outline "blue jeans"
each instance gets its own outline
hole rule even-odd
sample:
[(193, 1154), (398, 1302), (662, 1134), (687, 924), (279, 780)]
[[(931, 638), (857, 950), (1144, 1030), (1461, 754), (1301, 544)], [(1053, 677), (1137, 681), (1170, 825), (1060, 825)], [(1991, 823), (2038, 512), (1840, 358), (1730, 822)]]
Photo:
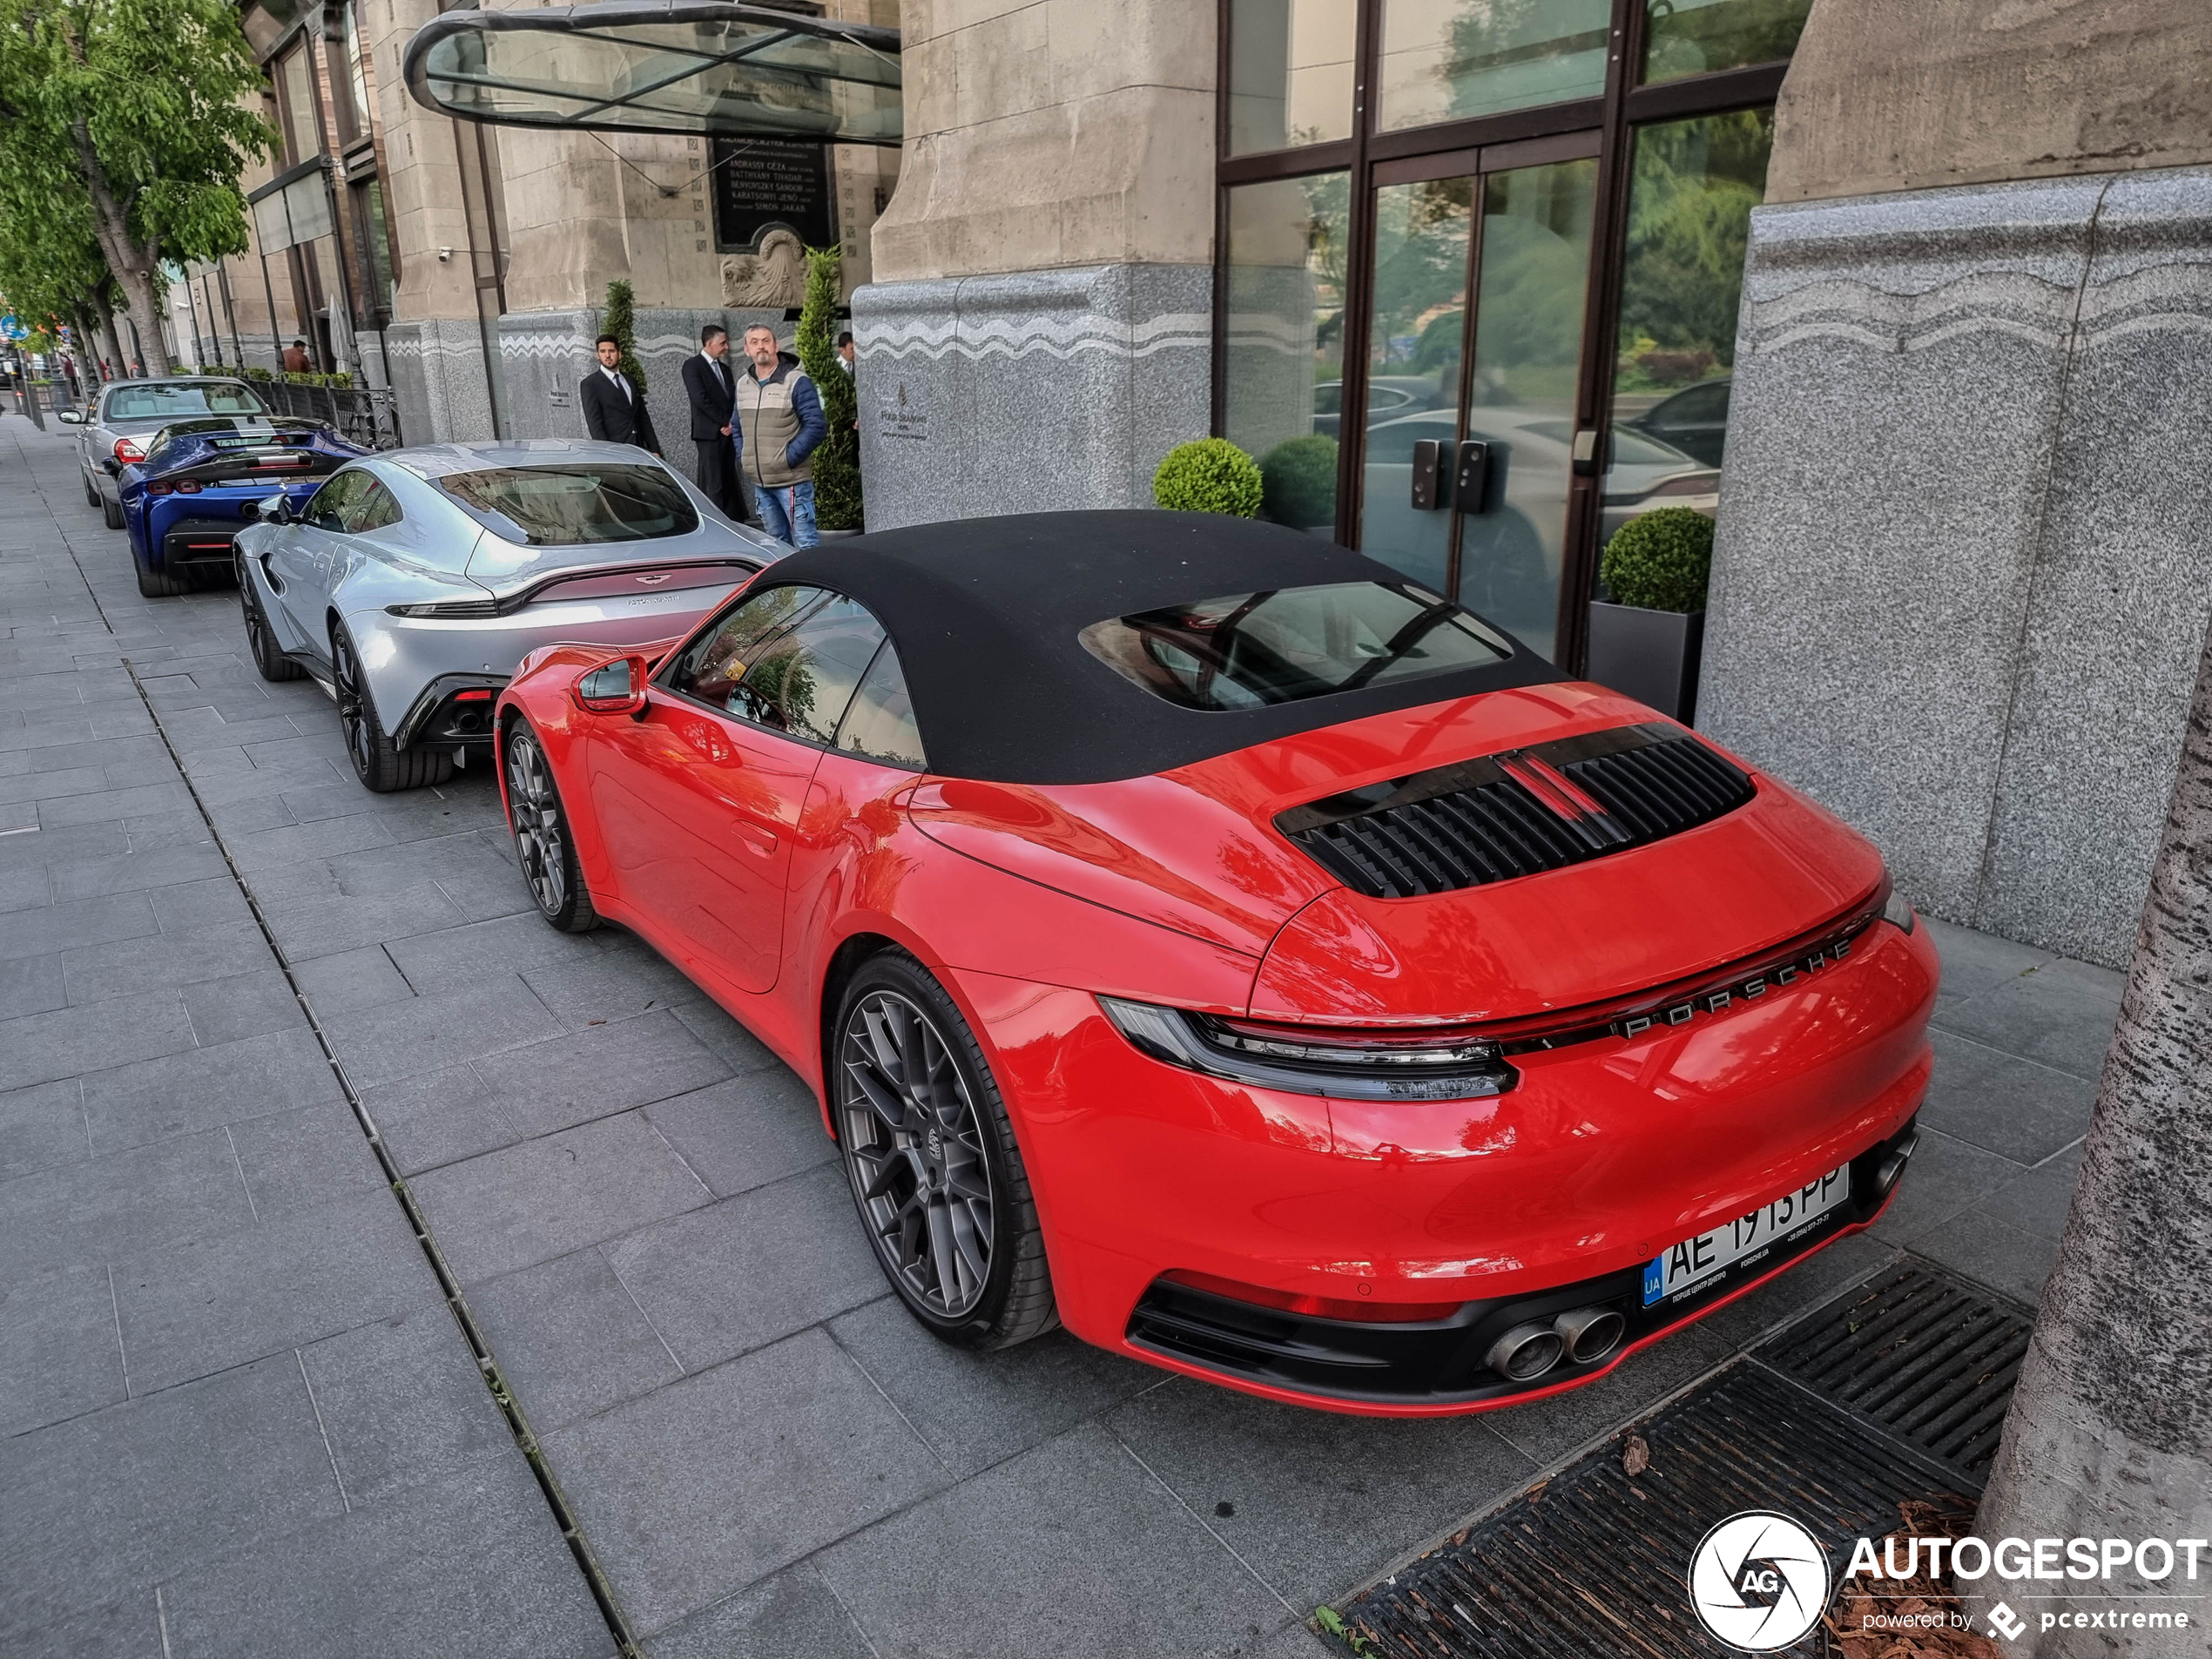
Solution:
[(819, 543), (813, 484), (811, 481), (778, 487), (752, 486), (756, 510), (767, 534), (797, 549), (816, 546)]

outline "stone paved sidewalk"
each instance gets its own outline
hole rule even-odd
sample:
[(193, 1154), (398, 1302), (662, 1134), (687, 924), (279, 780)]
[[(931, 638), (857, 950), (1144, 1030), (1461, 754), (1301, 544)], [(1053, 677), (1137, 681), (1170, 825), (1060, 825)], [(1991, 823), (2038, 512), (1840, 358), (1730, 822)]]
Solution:
[(312, 683), (266, 685), (245, 658), (234, 592), (141, 600), (124, 543), (85, 502), (67, 442), (8, 416), (0, 424), (0, 1650), (12, 1656), (605, 1655), (615, 1641), (324, 1051), (318, 1028), (404, 1178), (631, 1632), (655, 1658), (1320, 1655), (1304, 1616), (1730, 1359), (1759, 1336), (1912, 1249), (2030, 1300), (2049, 1265), (2119, 994), (2117, 975), (1934, 923), (1947, 968), (1925, 1144), (1885, 1222), (1570, 1396), (1473, 1419), (1392, 1423), (1273, 1407), (1054, 1339), (981, 1359), (934, 1345), (891, 1298), (867, 1251), (813, 1106), (792, 1075), (648, 948), (622, 932), (559, 935), (530, 912), (485, 773), (394, 798), (361, 790), (346, 765), (330, 703)]

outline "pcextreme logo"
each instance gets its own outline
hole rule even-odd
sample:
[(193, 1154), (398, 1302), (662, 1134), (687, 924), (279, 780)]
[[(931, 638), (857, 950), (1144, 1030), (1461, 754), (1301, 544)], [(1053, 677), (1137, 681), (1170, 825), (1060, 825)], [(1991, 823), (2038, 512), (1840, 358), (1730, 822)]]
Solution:
[(1802, 1638), (1819, 1621), (1828, 1602), (1831, 1582), (1828, 1559), (1815, 1537), (1797, 1521), (1773, 1513), (1750, 1511), (1730, 1517), (1710, 1530), (1693, 1554), (1687, 1582), (1691, 1606), (1709, 1632), (1726, 1645), (1742, 1651), (1761, 1653), (1784, 1648)]

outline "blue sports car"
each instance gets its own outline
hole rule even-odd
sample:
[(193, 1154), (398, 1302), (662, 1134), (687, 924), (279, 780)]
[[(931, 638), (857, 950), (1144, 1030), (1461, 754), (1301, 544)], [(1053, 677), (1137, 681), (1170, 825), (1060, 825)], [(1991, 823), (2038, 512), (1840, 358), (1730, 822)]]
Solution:
[(151, 597), (183, 593), (192, 575), (232, 569), (236, 533), (260, 516), (262, 502), (280, 492), (295, 509), (340, 466), (369, 452), (347, 442), (316, 421), (281, 417), (233, 415), (189, 419), (167, 425), (147, 441), (145, 459), (120, 468), (117, 483), (141, 595)]

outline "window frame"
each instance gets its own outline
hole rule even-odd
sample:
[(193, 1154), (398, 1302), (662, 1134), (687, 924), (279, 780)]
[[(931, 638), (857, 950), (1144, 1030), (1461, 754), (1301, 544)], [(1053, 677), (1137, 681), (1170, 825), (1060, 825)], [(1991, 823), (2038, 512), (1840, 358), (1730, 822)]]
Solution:
[[(840, 590), (807, 582), (779, 582), (757, 589), (748, 586), (667, 654), (646, 682), (648, 691), (656, 690), (690, 706), (736, 724), (748, 731), (826, 753), (850, 753), (853, 759), (894, 767), (899, 764), (838, 749), (836, 743), (853, 701), (885, 646), (894, 644), (889, 631), (870, 608)], [(726, 706), (716, 705), (671, 684), (677, 664), (693, 645), (710, 637), (744, 606), (771, 593), (789, 589), (810, 590), (823, 597), (799, 611), (786, 625), (759, 640), (748, 656), (747, 663), (800, 627), (827, 602), (843, 602), (854, 606), (869, 617), (882, 637), (863, 666), (826, 742), (765, 725)]]
[[(1355, 0), (1352, 130), (1348, 138), (1231, 156), (1230, 150), (1232, 0), (1217, 0), (1211, 433), (1225, 436), (1228, 363), (1230, 192), (1238, 185), (1345, 172), (1350, 179), (1339, 432), (1336, 540), (1356, 547), (1365, 482), (1362, 451), (1368, 394), (1367, 341), (1372, 320), (1376, 185), (1449, 172), (1486, 173), (1548, 160), (1563, 146), (1599, 158), (1575, 427), (1595, 434), (1595, 454), (1607, 454), (1614, 423), (1613, 386), (1635, 134), (1644, 125), (1773, 105), (1789, 65), (1786, 59), (1642, 84), (1649, 0), (1612, 0), (1607, 78), (1602, 94), (1393, 131), (1379, 127), (1378, 94), (1384, 0)], [(1588, 604), (1595, 594), (1602, 510), (1601, 471), (1595, 466), (1574, 476), (1566, 533), (1554, 659), (1563, 670), (1579, 673), (1585, 664)]]

